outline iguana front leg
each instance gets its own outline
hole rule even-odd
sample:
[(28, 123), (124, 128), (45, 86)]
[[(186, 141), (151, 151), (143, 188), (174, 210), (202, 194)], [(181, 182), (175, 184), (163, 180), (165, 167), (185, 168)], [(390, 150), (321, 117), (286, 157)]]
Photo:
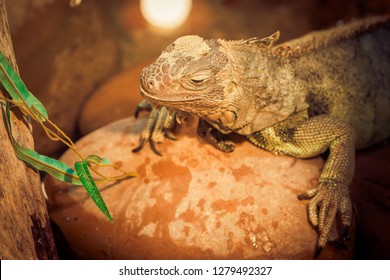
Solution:
[(165, 137), (172, 140), (176, 140), (176, 139), (172, 132), (175, 122), (176, 116), (176, 112), (169, 112), (166, 107), (162, 107), (159, 109), (153, 108), (147, 101), (143, 100), (137, 107), (135, 111), (135, 117), (137, 118), (140, 111), (144, 110), (151, 111), (146, 124), (140, 135), (140, 142), (138, 146), (132, 150), (133, 152), (137, 152), (141, 150), (147, 142), (150, 142), (151, 149), (158, 155), (161, 155), (161, 153), (157, 148), (157, 144), (162, 143), (164, 138)]
[(215, 128), (206, 121), (200, 118), (197, 131), (199, 135), (200, 136), (205, 138), (210, 141), (213, 146), (218, 149), (224, 152), (228, 153), (233, 152), (234, 148), (234, 144), (229, 138), (226, 134), (224, 134)]
[(299, 158), (309, 158), (320, 154), (329, 149), (330, 153), (320, 176), (318, 184), (303, 194), (298, 196), (299, 199), (307, 199), (311, 198), (308, 208), (309, 219), (314, 226), (318, 226), (319, 234), (318, 246), (322, 249), (326, 244), (337, 213), (340, 213), (342, 223), (347, 229), (351, 221), (351, 205), (349, 193), (349, 186), (352, 180), (354, 169), (355, 134), (353, 129), (347, 124), (337, 119), (327, 115), (320, 115), (299, 123), (295, 126), (291, 123), (285, 125), (281, 124), (274, 127), (268, 128), (248, 136), (249, 140), (256, 145), (277, 154), (281, 154), (288, 155)]
[[(145, 110), (150, 112), (147, 122), (141, 133), (139, 145), (131, 151), (139, 153), (148, 141), (154, 153), (161, 156), (161, 152), (157, 149), (157, 145), (163, 142), (164, 137), (172, 140), (176, 140), (176, 138), (172, 132), (176, 119), (177, 112), (169, 112), (166, 107), (162, 107), (159, 109), (153, 108), (152, 105), (145, 100), (143, 100), (137, 106), (134, 114), (136, 118), (138, 117), (140, 112)], [(234, 143), (224, 134), (213, 127), (207, 122), (201, 119), (200, 118), (198, 128), (198, 134), (208, 140), (218, 149), (224, 152), (232, 152), (234, 149)]]

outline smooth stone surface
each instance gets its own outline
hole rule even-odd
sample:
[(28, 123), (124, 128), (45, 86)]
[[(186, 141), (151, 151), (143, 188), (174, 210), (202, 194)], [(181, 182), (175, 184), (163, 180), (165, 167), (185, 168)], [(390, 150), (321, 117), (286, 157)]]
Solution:
[(149, 60), (114, 76), (101, 86), (97, 91), (92, 94), (83, 107), (79, 119), (79, 128), (82, 135), (85, 135), (93, 131), (98, 128), (120, 119), (134, 115), (135, 108), (142, 99), (140, 92), (140, 74), (143, 68), (151, 64), (153, 61)]
[[(140, 153), (133, 154), (131, 150), (138, 144), (139, 134), (146, 119), (136, 120), (128, 118), (113, 123), (98, 130), (81, 139), (77, 144), (82, 154), (96, 154), (107, 157), (126, 170), (137, 172), (140, 176), (110, 184), (99, 185), (99, 188), (115, 222), (110, 223), (96, 207), (83, 188), (70, 185), (49, 177), (45, 180), (50, 216), (62, 230), (72, 249), (79, 258), (97, 259), (313, 259), (317, 233), (308, 222), (306, 209), (307, 201), (299, 201), (296, 196), (315, 184), (323, 164), (322, 158), (300, 160), (283, 156), (276, 156), (255, 147), (242, 139), (236, 139), (236, 150), (230, 154), (220, 152), (195, 135), (194, 122), (180, 128), (177, 141), (167, 141), (160, 147), (164, 157), (156, 156), (147, 145)], [(350, 258), (353, 250), (345, 251), (336, 250), (325, 253), (324, 258)], [(60, 159), (71, 165), (77, 158), (68, 151)], [(101, 169), (108, 176), (109, 170)]]

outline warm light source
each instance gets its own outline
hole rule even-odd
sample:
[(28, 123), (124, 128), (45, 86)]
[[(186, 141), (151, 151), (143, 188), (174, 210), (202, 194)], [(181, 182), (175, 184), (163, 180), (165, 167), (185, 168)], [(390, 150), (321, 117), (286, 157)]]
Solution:
[(161, 28), (174, 28), (180, 26), (187, 18), (190, 12), (192, 5), (192, 0), (141, 0), (141, 12), (147, 21), (151, 24)]

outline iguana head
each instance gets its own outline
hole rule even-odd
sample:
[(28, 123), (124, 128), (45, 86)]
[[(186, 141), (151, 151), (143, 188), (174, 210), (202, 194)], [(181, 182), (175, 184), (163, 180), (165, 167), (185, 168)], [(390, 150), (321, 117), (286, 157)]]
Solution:
[[(263, 116), (258, 111), (263, 102), (265, 107), (278, 101), (268, 93), (261, 94), (261, 90), (264, 86), (261, 79), (262, 71), (267, 67), (263, 63), (269, 63), (258, 54), (262, 52), (266, 55), (270, 54), (269, 47), (280, 37), (278, 32), (261, 40), (253, 39), (236, 41), (214, 40), (207, 40), (195, 35), (186, 36), (179, 38), (167, 48), (153, 64), (143, 70), (141, 74), (141, 95), (154, 106), (164, 106), (175, 110), (197, 115), (208, 121), (220, 130), (224, 132), (236, 131), (242, 134), (250, 133), (254, 128), (247, 129), (248, 125), (253, 125), (255, 117)], [(255, 125), (265, 127), (270, 124), (266, 115), (264, 124)], [(272, 108), (272, 114), (279, 114), (279, 109)], [(256, 69), (252, 69), (255, 64)]]
[(141, 94), (149, 101), (153, 104), (160, 106), (164, 106), (193, 113), (197, 113), (202, 110), (220, 106), (219, 102), (223, 101), (223, 89), (220, 84), (227, 77), (222, 77), (218, 75), (227, 63), (227, 55), (219, 51), (216, 41), (212, 40), (205, 40), (198, 36), (185, 36), (178, 39), (167, 48), (153, 64), (143, 70), (141, 74)]

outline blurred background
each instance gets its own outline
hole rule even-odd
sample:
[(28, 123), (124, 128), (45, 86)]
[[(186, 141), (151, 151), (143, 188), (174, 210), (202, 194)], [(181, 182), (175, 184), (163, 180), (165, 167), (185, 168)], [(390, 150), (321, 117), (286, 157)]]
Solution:
[[(208, 38), (240, 39), (254, 37), (264, 37), (278, 30), (281, 31), (281, 42), (295, 38), (310, 31), (334, 26), (338, 23), (356, 18), (390, 12), (390, 0), (301, 0), (297, 1), (279, 0), (222, 0), (210, 1), (202, 0), (186, 1), (193, 4), (188, 11), (188, 18), (180, 25), (160, 28), (147, 22), (142, 14), (139, 0), (83, 0), (79, 6), (71, 8), (68, 0), (11, 0), (6, 2), (12, 36), (16, 55), (22, 77), (30, 90), (45, 104), (52, 120), (62, 128), (72, 137), (79, 137), (102, 125), (115, 119), (131, 115), (135, 104), (139, 99), (138, 80), (141, 69), (152, 62), (166, 46), (182, 35), (195, 34)], [(47, 139), (40, 129), (35, 129), (36, 149), (45, 154), (53, 154), (63, 151), (64, 147)], [(150, 1), (144, 3), (153, 2), (149, 6), (160, 14), (164, 14), (156, 3), (174, 3), (167, 11), (175, 15), (174, 7), (185, 0)], [(96, 100), (92, 105), (87, 104)]]
[[(281, 0), (195, 0), (191, 1), (177, 0), (162, 1), (116, 0), (83, 0), (79, 6), (71, 8), (68, 0), (7, 0), (7, 9), (15, 53), (22, 78), (31, 92), (37, 96), (47, 108), (51, 120), (75, 140), (99, 127), (118, 119), (131, 116), (136, 105), (140, 101), (139, 86), (139, 75), (141, 70), (159, 56), (162, 50), (179, 36), (193, 34), (208, 38), (240, 39), (267, 36), (278, 30), (282, 32), (280, 42), (295, 38), (313, 30), (331, 27), (356, 18), (382, 14), (390, 14), (390, 0), (301, 0), (297, 1)], [(389, 145), (384, 145), (364, 151), (358, 155), (357, 167), (359, 171), (354, 181), (353, 195), (359, 208), (368, 210), (359, 211), (364, 226), (360, 230), (362, 244), (357, 251), (357, 258), (390, 258), (389, 233), (389, 225), (375, 223), (375, 219), (388, 222), (390, 210), (390, 179), (382, 175), (388, 173), (390, 153)], [(58, 156), (65, 150), (64, 146), (49, 140), (37, 126), (34, 130), (36, 151), (47, 155)], [(172, 20), (163, 16), (168, 13), (180, 17)], [(381, 162), (377, 165), (371, 165), (373, 159)]]

